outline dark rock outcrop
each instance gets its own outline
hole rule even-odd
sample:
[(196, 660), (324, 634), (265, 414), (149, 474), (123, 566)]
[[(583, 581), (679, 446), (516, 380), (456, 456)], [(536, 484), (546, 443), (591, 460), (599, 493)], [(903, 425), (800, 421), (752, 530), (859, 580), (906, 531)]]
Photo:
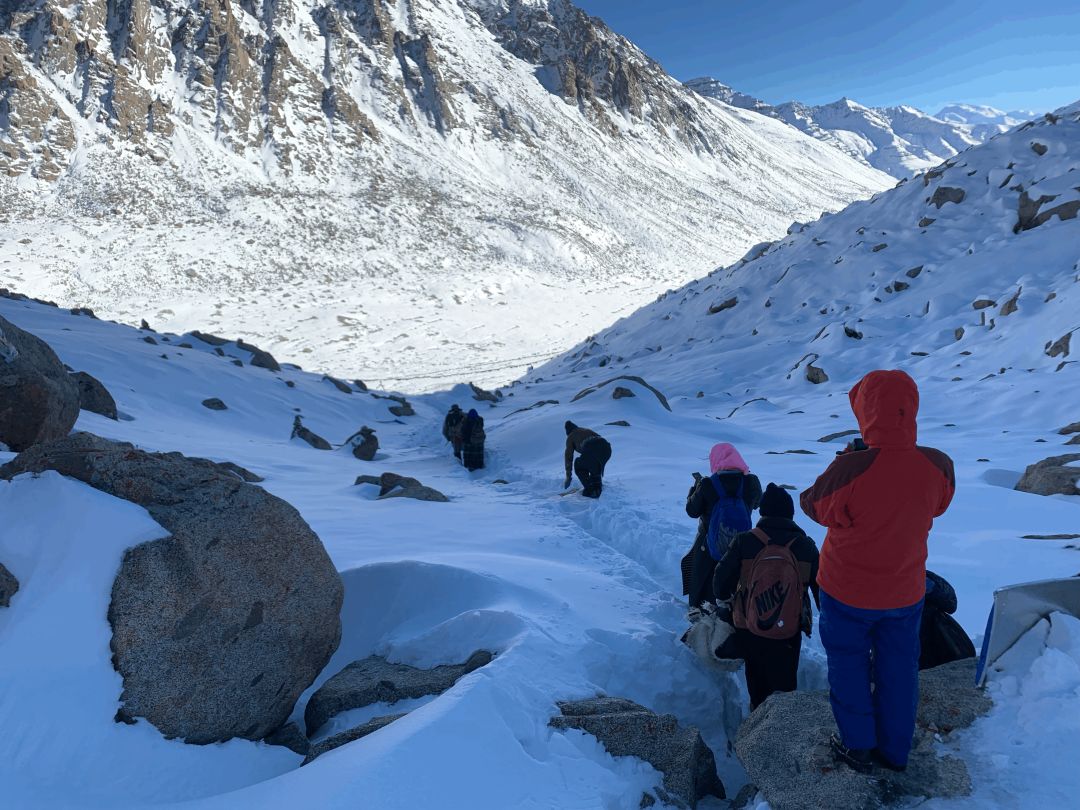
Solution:
[(827, 691), (806, 691), (774, 694), (742, 723), (736, 741), (736, 751), (752, 783), (763, 792), (773, 810), (799, 810), (810, 807), (837, 810), (870, 810), (908, 798), (925, 797), (959, 798), (971, 792), (971, 781), (964, 762), (956, 757), (939, 755), (937, 738), (969, 725), (990, 709), (990, 701), (974, 684), (974, 660), (970, 659), (921, 672), (921, 695), (914, 748), (906, 773), (897, 773), (880, 768), (865, 776), (835, 762), (828, 741), (836, 729)]
[(9, 607), (11, 598), (19, 589), (19, 583), (16, 577), (0, 562), (0, 607)]
[(808, 381), (815, 385), (827, 382), (829, 378), (826, 372), (819, 367), (813, 365), (813, 363), (808, 363), (805, 370), (805, 376)]
[(124, 680), (117, 721), (145, 717), (166, 736), (204, 745), (233, 738), (262, 739), (284, 724), (298, 698), (325, 665), (339, 643), (343, 585), (321, 542), (293, 507), (260, 488), (246, 484), (207, 460), (148, 452), (81, 432), (65, 439), (33, 447), (0, 468), (0, 477), (51, 470), (143, 507), (168, 535), (127, 549), (113, 584), (108, 616), (112, 631), (112, 662)]
[(1078, 487), (1080, 483), (1080, 454), (1067, 454), (1046, 459), (1029, 466), (1015, 487), (1019, 491), (1042, 495), (1080, 495)]
[(81, 409), (100, 415), (113, 420), (118, 420), (118, 412), (115, 400), (102, 383), (86, 372), (75, 372), (71, 375), (78, 387)]
[(291, 436), (290, 438), (299, 438), (314, 448), (320, 450), (331, 450), (332, 448), (329, 442), (303, 425), (301, 416), (295, 416)]
[(939, 209), (947, 203), (959, 204), (966, 198), (966, 192), (962, 189), (954, 187), (940, 186), (935, 191), (933, 195), (929, 200), (929, 204), (935, 206)]
[(236, 342), (237, 348), (251, 353), (250, 365), (276, 372), (281, 371), (281, 366), (270, 353), (246, 342), (241, 339)]
[(671, 411), (670, 405), (665, 395), (642, 378), (638, 376), (628, 375), (621, 375), (609, 379), (584, 389), (576, 394), (570, 402), (576, 402), (610, 384), (622, 380), (636, 383), (651, 391), (660, 403), (666, 410)]
[(472, 392), (473, 399), (477, 401), (484, 401), (492, 403), (497, 403), (502, 400), (503, 396), (499, 390), (494, 392), (483, 389), (471, 382), (470, 381), (469, 386)]
[(738, 303), (738, 297), (732, 297), (716, 304), (710, 305), (708, 311), (710, 315), (719, 313), (735, 307)]
[(203, 400), (201, 404), (208, 409), (218, 411), (224, 411), (228, 409), (226, 404), (220, 398), (210, 398)]
[(307, 756), (312, 747), (310, 742), (297, 723), (291, 722), (276, 730), (264, 739), (267, 744), (285, 747), (302, 756)]
[(322, 380), (330, 383), (341, 392), (347, 394), (352, 394), (354, 393), (351, 387), (345, 382), (330, 375), (324, 375)]
[(402, 664), (391, 663), (381, 656), (373, 656), (350, 664), (323, 684), (311, 697), (305, 710), (305, 723), (309, 737), (313, 735), (332, 717), (343, 712), (377, 703), (389, 703), (441, 694), (451, 688), (459, 679), (491, 662), (494, 657), (492, 653), (482, 650), (474, 653), (462, 664), (437, 666), (428, 670)]
[(79, 387), (51, 348), (42, 340), (0, 317), (0, 441), (17, 453), (37, 443), (62, 438), (69, 433), (77, 420), (80, 408)]
[(324, 740), (311, 746), (304, 760), (301, 765), (306, 765), (326, 752), (363, 738), (385, 727), (391, 723), (402, 718), (406, 714), (398, 714), (378, 717), (373, 719), (362, 725), (331, 736)]
[(659, 715), (629, 700), (599, 696), (591, 699), (558, 703), (561, 715), (551, 719), (550, 726), (559, 729), (578, 729), (595, 736), (612, 756), (633, 756), (649, 763), (664, 775), (661, 799), (670, 803), (683, 804), (695, 807), (698, 801), (709, 796), (725, 798), (724, 787), (717, 774), (714, 754), (704, 742), (696, 728), (681, 726), (673, 715)]
[(624, 387), (615, 387), (612, 393), (612, 398), (616, 400), (627, 398), (635, 398), (636, 396), (632, 390)]
[(365, 425), (356, 433), (347, 439), (345, 443), (350, 448), (354, 457), (363, 461), (372, 461), (374, 458), (379, 448), (379, 441), (374, 430)]

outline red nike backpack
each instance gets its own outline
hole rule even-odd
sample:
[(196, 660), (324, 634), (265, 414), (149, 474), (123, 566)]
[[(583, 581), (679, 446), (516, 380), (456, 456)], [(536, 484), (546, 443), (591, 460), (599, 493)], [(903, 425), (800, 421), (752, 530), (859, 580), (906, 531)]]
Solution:
[(771, 544), (769, 536), (762, 529), (756, 528), (751, 531), (764, 545), (752, 561), (745, 561), (734, 603), (733, 624), (763, 638), (778, 640), (788, 639), (799, 633), (802, 611), (803, 593), (806, 585), (800, 572), (800, 566), (790, 548), (797, 538), (784, 545)]

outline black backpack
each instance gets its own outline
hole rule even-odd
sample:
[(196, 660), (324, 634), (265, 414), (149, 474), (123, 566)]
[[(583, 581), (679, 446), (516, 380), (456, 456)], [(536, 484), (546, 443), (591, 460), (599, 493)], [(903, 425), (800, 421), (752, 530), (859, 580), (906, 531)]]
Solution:
[(921, 651), (919, 665), (920, 670), (936, 667), (951, 662), (975, 657), (976, 651), (974, 644), (960, 624), (949, 614), (931, 605), (925, 605), (920, 630)]

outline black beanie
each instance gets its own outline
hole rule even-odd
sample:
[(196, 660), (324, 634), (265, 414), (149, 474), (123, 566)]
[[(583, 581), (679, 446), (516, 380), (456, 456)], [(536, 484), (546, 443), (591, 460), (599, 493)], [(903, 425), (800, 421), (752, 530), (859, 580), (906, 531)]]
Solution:
[(578, 428), (571, 420), (567, 420), (564, 427), (567, 435), (568, 435)]
[(759, 509), (761, 517), (768, 517), (790, 519), (794, 519), (794, 503), (790, 494), (784, 489), (773, 483), (769, 483), (762, 497)]

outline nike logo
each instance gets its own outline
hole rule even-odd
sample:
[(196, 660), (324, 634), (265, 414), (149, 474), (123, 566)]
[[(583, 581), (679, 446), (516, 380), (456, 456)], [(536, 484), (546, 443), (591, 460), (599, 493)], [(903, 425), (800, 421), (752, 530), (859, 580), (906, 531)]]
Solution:
[(760, 614), (756, 622), (758, 630), (765, 632), (770, 630), (776, 626), (785, 605), (787, 594), (787, 590), (776, 588), (777, 593), (771, 594), (776, 601), (775, 606), (768, 614)]

